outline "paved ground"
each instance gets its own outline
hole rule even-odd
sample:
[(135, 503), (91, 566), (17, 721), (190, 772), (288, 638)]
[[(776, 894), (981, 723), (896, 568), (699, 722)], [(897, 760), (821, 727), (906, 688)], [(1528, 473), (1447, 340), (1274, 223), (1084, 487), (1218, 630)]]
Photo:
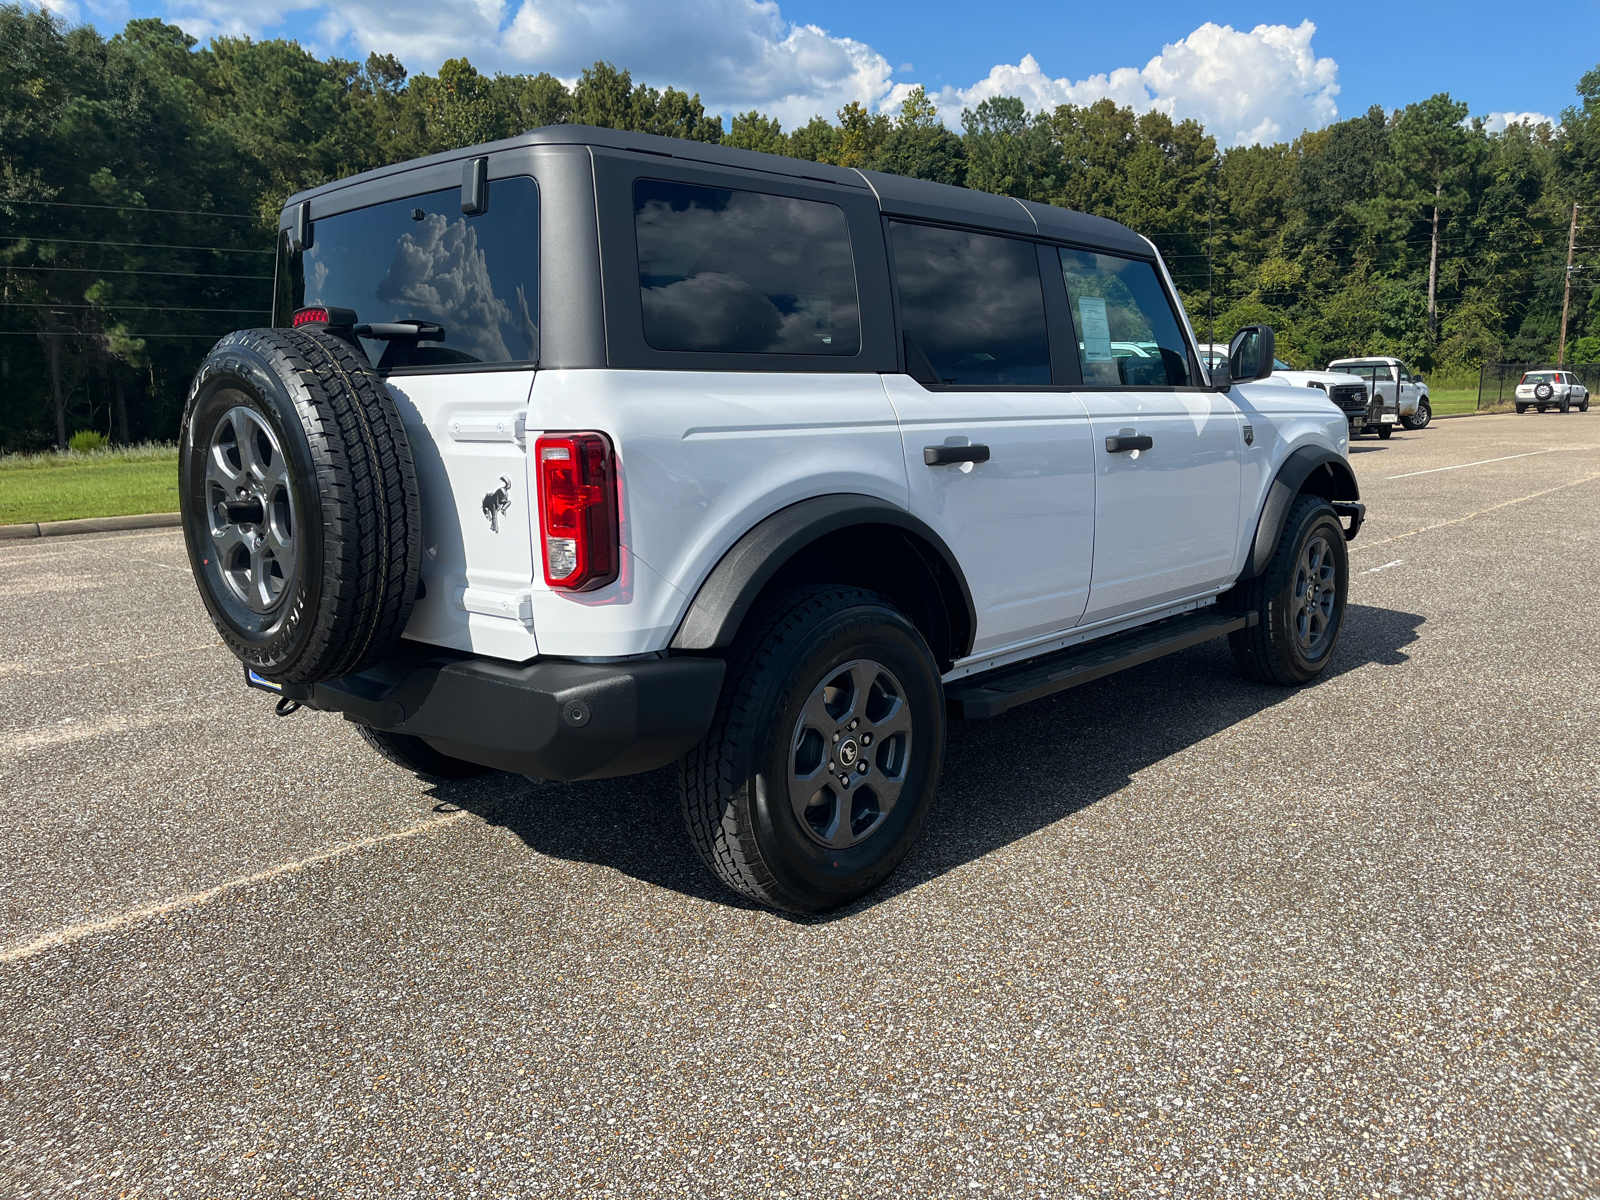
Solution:
[(1355, 549), (1350, 623), (1331, 678), (1300, 694), (1241, 683), (1222, 645), (1205, 646), (953, 734), (944, 787), (926, 834), (891, 887), (829, 920), (792, 921), (739, 903), (702, 876), (679, 828), (671, 775), (575, 786), (498, 777), (429, 787), (377, 760), (339, 719), (308, 713), (277, 721), (210, 634), (172, 530), (0, 545), (0, 1172), (8, 1196), (534, 1196), (1579, 1195), (1600, 1193), (1600, 850), (1595, 843), (1600, 707), (1594, 615), (1600, 544), (1600, 416), (1455, 419), (1354, 452), (1373, 518)]

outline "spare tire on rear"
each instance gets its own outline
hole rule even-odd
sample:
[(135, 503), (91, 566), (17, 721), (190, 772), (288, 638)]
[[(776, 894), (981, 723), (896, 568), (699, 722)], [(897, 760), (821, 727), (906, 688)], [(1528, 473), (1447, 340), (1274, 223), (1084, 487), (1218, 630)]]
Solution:
[(192, 383), (180, 437), (180, 504), (191, 567), (209, 614), (225, 643), (250, 669), (278, 683), (305, 684), (346, 675), (371, 665), (390, 652), (409, 618), (417, 587), (421, 541), (420, 500), (413, 460), (401, 419), (385, 384), (357, 348), (329, 332), (257, 328), (227, 335), (211, 350)]

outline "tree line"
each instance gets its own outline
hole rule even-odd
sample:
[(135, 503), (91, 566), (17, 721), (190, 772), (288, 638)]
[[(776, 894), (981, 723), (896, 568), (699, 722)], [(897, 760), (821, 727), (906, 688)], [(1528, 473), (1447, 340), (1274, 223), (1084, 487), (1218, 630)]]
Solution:
[[(1277, 145), (1221, 148), (1199, 123), (1099, 102), (1031, 114), (1017, 97), (992, 98), (963, 113), (961, 133), (947, 129), (920, 88), (891, 115), (854, 104), (790, 130), (756, 110), (724, 120), (692, 94), (635, 83), (628, 71), (597, 62), (570, 87), (550, 74), (485, 76), (463, 58), (414, 76), (392, 55), (319, 59), (291, 41), (216, 38), (206, 46), (160, 19), (136, 19), (111, 38), (38, 9), (0, 4), (0, 208), (9, 229), (0, 240), (0, 450), (61, 446), (75, 429), (97, 429), (120, 441), (174, 438), (188, 381), (204, 350), (227, 330), (268, 322), (277, 210), (291, 192), (389, 163), (567, 122), (679, 137), (958, 184), (1111, 217), (1150, 237), (1166, 256), (1198, 334), (1220, 341), (1249, 322), (1272, 324), (1282, 354), (1301, 367), (1349, 354), (1397, 354), (1425, 372), (1464, 372), (1486, 361), (1552, 361), (1557, 351), (1570, 220), (1578, 204), (1577, 266), (1595, 263), (1590, 201), (1600, 202), (1600, 67), (1584, 75), (1558, 129), (1517, 125), (1492, 133), (1447, 93), (1363, 114)], [(1600, 293), (1575, 270), (1566, 359), (1600, 362)]]

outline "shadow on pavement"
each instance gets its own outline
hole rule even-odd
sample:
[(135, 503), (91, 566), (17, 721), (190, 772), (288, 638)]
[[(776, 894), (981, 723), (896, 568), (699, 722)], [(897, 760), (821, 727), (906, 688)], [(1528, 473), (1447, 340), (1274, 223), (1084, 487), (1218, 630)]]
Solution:
[[(865, 899), (832, 914), (794, 919), (817, 924), (862, 910), (1071, 815), (1124, 788), (1134, 774), (1294, 695), (1294, 691), (1249, 682), (1239, 675), (1225, 640), (1220, 639), (1018, 709), (994, 721), (952, 722), (939, 795), (921, 836), (894, 877)], [(435, 797), (508, 829), (541, 854), (604, 865), (659, 887), (730, 906), (758, 907), (726, 889), (702, 867), (685, 834), (678, 811), (676, 767), (645, 775), (580, 783), (530, 782), (512, 776), (436, 786)], [(1324, 681), (1363, 666), (1401, 665), (1425, 618), (1416, 614), (1351, 604), (1340, 645)]]

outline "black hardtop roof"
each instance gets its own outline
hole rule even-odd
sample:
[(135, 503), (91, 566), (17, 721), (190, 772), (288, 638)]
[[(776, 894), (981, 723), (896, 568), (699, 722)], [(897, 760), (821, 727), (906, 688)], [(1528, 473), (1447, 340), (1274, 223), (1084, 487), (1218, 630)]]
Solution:
[(1094, 246), (1147, 258), (1154, 254), (1144, 239), (1118, 222), (1057, 207), (934, 182), (670, 137), (571, 124), (541, 127), (509, 138), (402, 162), (295, 193), (284, 203), (284, 220), (293, 206), (420, 168), (536, 146), (580, 145), (641, 153), (872, 190), (885, 214), (967, 225)]

